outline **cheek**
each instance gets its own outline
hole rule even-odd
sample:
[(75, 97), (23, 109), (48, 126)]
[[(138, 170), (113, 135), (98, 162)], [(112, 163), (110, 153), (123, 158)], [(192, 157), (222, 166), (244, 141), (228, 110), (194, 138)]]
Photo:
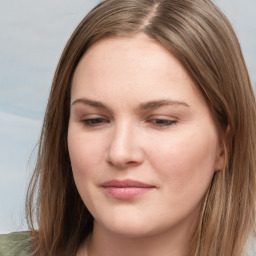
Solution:
[[(151, 155), (151, 164), (157, 171), (159, 178), (167, 183), (166, 190), (173, 190), (170, 192), (181, 195), (190, 195), (197, 192), (202, 196), (206, 191), (211, 181), (214, 171), (217, 148), (217, 137), (214, 131), (212, 132), (202, 132), (198, 131), (194, 133), (185, 133), (180, 136), (174, 136), (164, 143), (153, 145), (149, 154)], [(170, 140), (170, 143), (166, 142)]]
[(92, 204), (89, 191), (91, 191), (97, 179), (97, 175), (101, 174), (95, 169), (100, 165), (98, 160), (101, 155), (100, 150), (99, 144), (95, 140), (88, 138), (82, 134), (78, 134), (78, 132), (69, 131), (68, 136), (68, 146), (71, 163), (74, 180), (77, 188), (82, 199), (87, 206), (93, 205)]
[(91, 174), (95, 172), (95, 168), (99, 163), (98, 159), (103, 156), (97, 142), (80, 134), (81, 135), (76, 135), (75, 132), (70, 131), (68, 135), (68, 146), (71, 163), (73, 174), (78, 187), (80, 183), (83, 183), (88, 181)]

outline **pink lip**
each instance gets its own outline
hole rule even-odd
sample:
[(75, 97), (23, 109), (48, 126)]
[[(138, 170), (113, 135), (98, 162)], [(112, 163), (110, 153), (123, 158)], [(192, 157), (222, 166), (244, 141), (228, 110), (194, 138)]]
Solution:
[(154, 188), (155, 188), (155, 186), (137, 181), (135, 180), (126, 179), (124, 180), (111, 180), (103, 183), (101, 186), (104, 190), (106, 194), (114, 198), (119, 199), (131, 199), (139, 196), (148, 192)]

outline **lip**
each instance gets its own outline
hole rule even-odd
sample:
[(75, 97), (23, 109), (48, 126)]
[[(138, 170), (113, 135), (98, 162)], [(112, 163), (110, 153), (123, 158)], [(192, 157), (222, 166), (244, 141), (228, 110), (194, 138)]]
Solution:
[(112, 180), (104, 182), (101, 186), (106, 194), (111, 197), (117, 199), (124, 199), (122, 200), (135, 198), (144, 194), (150, 191), (156, 187), (153, 185), (134, 180), (128, 179), (124, 179), (126, 180)]

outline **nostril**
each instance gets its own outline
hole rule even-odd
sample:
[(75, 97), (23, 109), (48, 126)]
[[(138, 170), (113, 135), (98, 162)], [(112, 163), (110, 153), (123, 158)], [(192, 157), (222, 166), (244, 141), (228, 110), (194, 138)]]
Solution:
[(132, 126), (131, 122), (128, 122), (126, 118), (123, 122), (119, 122), (112, 131), (113, 131), (112, 136), (109, 137), (109, 147), (106, 152), (107, 156), (107, 161), (113, 166), (121, 168), (125, 168), (128, 166), (136, 166), (140, 164), (143, 160), (143, 153), (140, 142), (139, 135)]
[(115, 166), (121, 168), (125, 168), (128, 166), (136, 166), (142, 163), (143, 161), (143, 153), (141, 149), (139, 148), (133, 149), (127, 150), (129, 149), (123, 150), (115, 148), (112, 147), (108, 152), (107, 157), (107, 162), (113, 166)]
[(112, 161), (108, 161), (108, 162), (111, 166), (116, 167), (120, 169), (124, 169), (128, 167), (135, 167), (141, 164), (140, 163), (140, 162), (133, 161), (123, 162)]

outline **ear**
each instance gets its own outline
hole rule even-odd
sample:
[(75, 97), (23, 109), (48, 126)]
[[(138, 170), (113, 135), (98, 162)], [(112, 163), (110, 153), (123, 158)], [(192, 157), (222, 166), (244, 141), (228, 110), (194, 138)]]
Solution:
[(224, 170), (226, 166), (226, 164), (227, 160), (226, 162), (227, 156), (226, 158), (227, 152), (226, 147), (224, 142), (224, 140), (220, 146), (218, 154), (216, 158), (215, 165), (215, 170), (218, 171)]
[(227, 147), (228, 143), (228, 139), (230, 132), (230, 127), (228, 126), (226, 130), (222, 135), (220, 139), (219, 146), (218, 154), (217, 155), (215, 165), (215, 170), (218, 171), (224, 170), (228, 162), (228, 151)]

